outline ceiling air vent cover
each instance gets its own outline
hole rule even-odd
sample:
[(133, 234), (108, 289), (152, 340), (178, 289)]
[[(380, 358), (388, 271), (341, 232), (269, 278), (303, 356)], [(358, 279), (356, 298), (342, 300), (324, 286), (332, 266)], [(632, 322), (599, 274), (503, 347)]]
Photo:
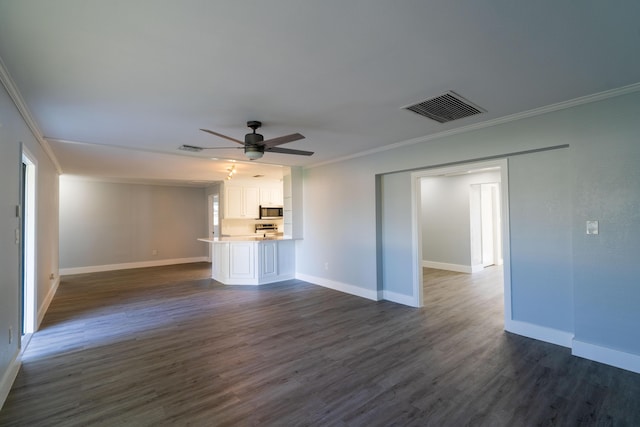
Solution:
[(184, 144), (177, 148), (180, 150), (191, 152), (199, 152), (203, 150), (203, 148), (201, 147), (190, 145)]
[(453, 92), (451, 91), (444, 94), (404, 108), (413, 112), (441, 123), (443, 123), (478, 114), (486, 111)]

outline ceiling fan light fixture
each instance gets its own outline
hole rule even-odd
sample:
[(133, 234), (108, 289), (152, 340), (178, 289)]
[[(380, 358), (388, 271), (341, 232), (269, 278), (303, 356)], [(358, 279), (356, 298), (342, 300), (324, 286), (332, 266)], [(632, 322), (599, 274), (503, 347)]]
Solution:
[[(295, 133), (265, 140), (263, 135), (256, 133), (256, 130), (263, 124), (258, 121), (248, 121), (247, 125), (253, 132), (245, 135), (244, 142), (220, 133), (206, 129), (199, 129), (202, 131), (237, 143), (244, 146), (244, 151), (247, 158), (252, 161), (262, 158), (265, 151), (283, 154), (302, 155), (309, 156), (314, 154), (314, 152), (284, 148), (279, 147), (280, 145), (304, 139), (305, 137), (299, 133)], [(242, 148), (240, 147), (206, 147), (207, 149), (224, 148), (222, 149), (233, 148)], [(201, 150), (205, 148), (202, 147), (195, 147)]]
[(264, 149), (259, 149), (262, 147), (256, 147), (246, 146), (244, 152), (245, 150), (245, 154), (250, 160), (254, 160), (262, 158), (264, 154)]

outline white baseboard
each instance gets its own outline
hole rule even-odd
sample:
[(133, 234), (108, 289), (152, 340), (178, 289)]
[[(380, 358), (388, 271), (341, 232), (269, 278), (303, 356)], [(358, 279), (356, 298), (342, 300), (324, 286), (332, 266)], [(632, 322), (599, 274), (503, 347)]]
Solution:
[(4, 374), (0, 380), (0, 409), (2, 409), (21, 366), (21, 362), (19, 358), (19, 353), (16, 353)]
[(60, 278), (58, 276), (45, 297), (42, 303), (38, 309), (37, 318), (36, 330), (38, 330), (42, 321), (57, 290), (60, 283)]
[(473, 265), (469, 268), (471, 269), (470, 273), (475, 273), (481, 271), (485, 268), (484, 265), (480, 264), (476, 264), (478, 265)]
[(304, 274), (296, 273), (295, 278), (307, 282), (324, 287), (371, 300), (378, 301), (378, 290), (371, 290), (344, 283), (322, 278)]
[(451, 271), (465, 273), (472, 273), (474, 267), (469, 265), (465, 265), (446, 263), (433, 261), (423, 260), (422, 266), (426, 268), (431, 268)]
[(386, 290), (382, 291), (382, 298), (385, 300), (412, 307), (420, 307), (420, 305), (416, 305), (416, 298), (412, 296), (408, 295), (401, 294)]
[(576, 356), (602, 363), (637, 373), (640, 373), (640, 356), (633, 354), (624, 352), (617, 350), (588, 343), (574, 339), (572, 347), (572, 354)]
[(558, 345), (569, 348), (572, 348), (573, 334), (568, 332), (532, 324), (531, 323), (514, 320), (511, 320), (505, 323), (505, 330), (519, 335)]
[(80, 274), (98, 272), (128, 269), (151, 267), (198, 262), (208, 262), (208, 256), (202, 256), (200, 257), (169, 259), (148, 261), (127, 263), (103, 265), (81, 267), (61, 268), (59, 272), (60, 275), (65, 275)]

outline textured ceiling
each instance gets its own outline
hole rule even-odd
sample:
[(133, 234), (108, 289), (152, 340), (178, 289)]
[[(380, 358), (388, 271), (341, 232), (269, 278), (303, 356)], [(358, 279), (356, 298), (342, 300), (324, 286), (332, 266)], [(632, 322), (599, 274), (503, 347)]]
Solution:
[[(246, 120), (263, 121), (261, 132), (266, 139), (299, 131), (307, 138), (282, 147), (316, 152), (311, 158), (269, 153), (246, 168), (258, 167), (258, 163), (298, 166), (312, 165), (401, 142), (640, 82), (640, 1), (589, 2), (513, 2), (489, 0), (445, 1), (292, 1), (117, 0), (101, 1), (71, 0), (0, 0), (0, 57), (45, 138), (49, 140), (65, 174), (159, 180), (215, 180), (226, 174), (227, 161), (213, 161), (211, 157), (242, 160), (242, 150), (212, 150), (196, 155), (176, 151), (181, 144), (226, 148), (234, 144), (198, 130), (205, 127), (241, 140), (247, 131)], [(401, 108), (443, 93), (452, 89), (487, 112), (442, 125)]]

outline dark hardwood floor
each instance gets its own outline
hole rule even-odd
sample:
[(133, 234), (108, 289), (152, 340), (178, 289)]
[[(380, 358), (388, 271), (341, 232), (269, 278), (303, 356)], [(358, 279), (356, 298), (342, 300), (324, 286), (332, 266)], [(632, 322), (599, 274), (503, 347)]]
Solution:
[(155, 426), (184, 425), (201, 426), (251, 425), (376, 426), (403, 425), (464, 426), (595, 425), (640, 426), (640, 375), (571, 356), (568, 349), (503, 332), (501, 270), (493, 267), (472, 275), (425, 269), (425, 308), (417, 309), (388, 302), (374, 302), (294, 280), (260, 287), (223, 286), (209, 279), (209, 264), (194, 264), (90, 274), (65, 276), (40, 329), (25, 352), (22, 368), (0, 415), (1, 426)]

